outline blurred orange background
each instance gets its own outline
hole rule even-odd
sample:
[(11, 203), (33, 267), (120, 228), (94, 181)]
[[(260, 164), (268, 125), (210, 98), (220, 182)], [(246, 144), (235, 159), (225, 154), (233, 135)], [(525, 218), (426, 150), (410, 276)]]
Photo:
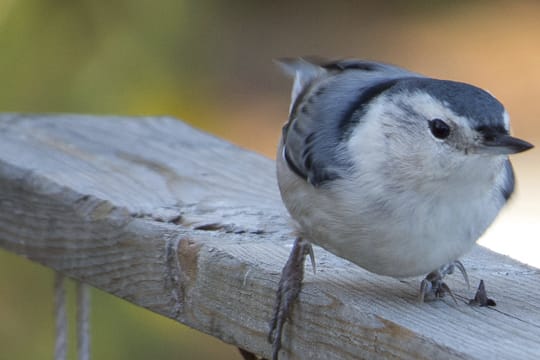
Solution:
[[(286, 120), (291, 82), (272, 63), (273, 58), (286, 56), (319, 55), (331, 58), (356, 57), (393, 63), (430, 76), (468, 82), (487, 89), (505, 104), (512, 118), (514, 134), (540, 146), (540, 2), (470, 1), (295, 1), (198, 1), (162, 0), (158, 1), (34, 0), (0, 0), (0, 112), (61, 112), (138, 115), (147, 114), (169, 114), (251, 150), (273, 158), (282, 123)], [(92, 290), (92, 355), (94, 359), (241, 359), (235, 348), (96, 290)], [(0, 250), (0, 358), (33, 359), (52, 358), (54, 339), (52, 271)], [(539, 151), (534, 149), (513, 158), (519, 186), (516, 195), (496, 223), (481, 240), (482, 244), (540, 268), (538, 237), (540, 228)], [(75, 358), (73, 338), (69, 358)], [(68, 291), (73, 304), (73, 287)]]

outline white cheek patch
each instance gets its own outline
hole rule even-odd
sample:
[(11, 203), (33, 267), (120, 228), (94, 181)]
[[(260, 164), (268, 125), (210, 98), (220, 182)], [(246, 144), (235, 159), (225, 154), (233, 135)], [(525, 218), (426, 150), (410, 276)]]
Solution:
[[(444, 121), (457, 122), (459, 126), (465, 123), (466, 119), (460, 119), (451, 110), (438, 100), (427, 94), (418, 92), (410, 93), (406, 92), (398, 95), (390, 99), (386, 96), (381, 96), (374, 100), (369, 106), (362, 120), (362, 124), (355, 129), (351, 137), (348, 145), (353, 153), (377, 153), (377, 148), (384, 145), (384, 139), (382, 139), (384, 126), (394, 123), (395, 119), (404, 116), (409, 116), (404, 108), (399, 104), (403, 104), (408, 107), (413, 103), (412, 110), (419, 115), (414, 115), (417, 119), (408, 119), (412, 121), (424, 124), (425, 121), (439, 118)], [(428, 126), (425, 122), (426, 132)]]

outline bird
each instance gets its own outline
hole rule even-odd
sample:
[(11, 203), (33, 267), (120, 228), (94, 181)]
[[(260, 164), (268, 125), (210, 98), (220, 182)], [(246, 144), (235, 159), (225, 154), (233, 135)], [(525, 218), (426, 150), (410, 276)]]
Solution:
[(315, 272), (315, 264), (312, 243), (373, 273), (400, 279), (427, 274), (420, 284), (419, 302), (437, 299), (451, 292), (443, 279), (456, 269), (460, 270), (468, 283), (466, 271), (459, 259), (470, 250), (511, 197), (515, 186), (514, 172), (508, 156), (531, 149), (533, 145), (526, 141), (510, 135), (510, 118), (502, 103), (486, 90), (463, 82), (432, 78), (386, 63), (353, 59), (330, 60), (304, 57), (280, 59), (275, 62), (294, 79), (288, 120), (283, 127), (276, 158), (277, 178), (282, 200), (295, 225), (296, 239), (280, 278), (268, 339), (272, 346), (272, 359), (277, 359), (281, 346), (283, 327), (301, 290), (306, 255), (310, 257)]

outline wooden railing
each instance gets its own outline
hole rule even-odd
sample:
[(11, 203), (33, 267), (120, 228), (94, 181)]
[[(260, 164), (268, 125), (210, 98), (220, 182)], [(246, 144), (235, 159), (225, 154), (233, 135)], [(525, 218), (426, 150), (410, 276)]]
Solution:
[[(141, 118), (68, 115), (27, 115), (5, 114), (0, 116), (0, 246), (126, 300), (259, 355), (269, 357), (271, 349), (266, 339), (277, 284), (292, 243), (291, 226), (276, 187), (273, 161), (196, 130), (177, 120), (163, 117)], [(450, 359), (536, 359), (540, 357), (540, 274), (537, 270), (477, 246), (464, 260), (474, 288), (484, 278), (490, 296), (496, 300), (497, 307), (482, 307), (467, 305), (476, 289), (468, 289), (458, 275), (448, 281), (458, 299), (457, 305), (449, 298), (437, 302), (418, 304), (418, 279), (398, 280), (371, 274), (316, 247), (317, 274), (307, 271), (302, 291), (290, 322), (285, 326), (282, 359), (355, 359), (359, 358)]]

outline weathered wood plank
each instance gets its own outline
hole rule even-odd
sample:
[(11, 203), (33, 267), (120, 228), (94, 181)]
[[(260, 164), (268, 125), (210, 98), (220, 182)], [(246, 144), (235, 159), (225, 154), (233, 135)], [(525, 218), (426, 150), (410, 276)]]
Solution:
[[(287, 215), (279, 199), (272, 161), (217, 139), (170, 118), (139, 118), (62, 115), (34, 116), (6, 114), (0, 117), (0, 246), (144, 307), (258, 354), (267, 356), (271, 353), (266, 334), (279, 275), (292, 243)], [(464, 261), (474, 285), (484, 278), (490, 296), (498, 302), (494, 309), (466, 306), (475, 289), (467, 290), (461, 279), (450, 280), (459, 300), (457, 305), (450, 300), (419, 305), (416, 299), (418, 279), (403, 281), (373, 275), (320, 249), (315, 248), (318, 265), (318, 274), (307, 273), (304, 287), (290, 323), (286, 325), (283, 358), (339, 359), (370, 358), (430, 359), (435, 358), (462, 359), (498, 358), (537, 359), (540, 353), (540, 278), (538, 270), (478, 247)]]

